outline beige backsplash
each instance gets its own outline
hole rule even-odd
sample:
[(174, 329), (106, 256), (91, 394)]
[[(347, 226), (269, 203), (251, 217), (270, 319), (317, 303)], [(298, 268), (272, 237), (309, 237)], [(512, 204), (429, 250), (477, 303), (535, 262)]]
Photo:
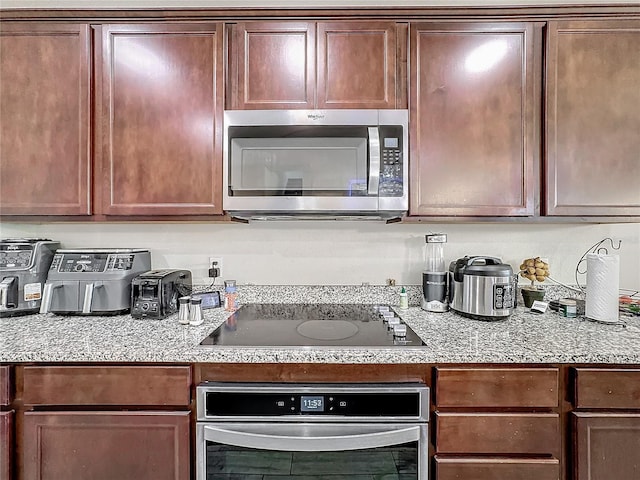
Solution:
[(241, 284), (272, 285), (384, 285), (388, 279), (395, 279), (397, 285), (421, 284), (422, 254), (425, 233), (442, 232), (449, 234), (444, 256), (448, 262), (465, 255), (496, 255), (515, 269), (525, 257), (537, 256), (548, 258), (552, 277), (564, 283), (575, 284), (574, 271), (580, 256), (593, 244), (606, 237), (622, 240), (620, 275), (620, 287), (640, 289), (640, 223), (618, 224), (389, 224), (354, 222), (259, 222), (250, 224), (163, 223), (56, 223), (34, 224), (3, 223), (0, 227), (1, 237), (45, 237), (60, 241), (65, 248), (95, 247), (150, 248), (153, 268), (185, 268), (192, 271), (195, 284), (207, 283), (208, 258), (212, 256), (223, 257), (222, 278), (234, 278)]

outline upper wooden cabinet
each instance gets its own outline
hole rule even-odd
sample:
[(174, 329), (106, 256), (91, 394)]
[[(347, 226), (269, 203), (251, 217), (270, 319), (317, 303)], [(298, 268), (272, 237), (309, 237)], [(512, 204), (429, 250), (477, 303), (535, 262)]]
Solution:
[(536, 213), (536, 198), (538, 194), (540, 150), (541, 56), (541, 25), (532, 23), (479, 23), (413, 23), (410, 28), (410, 152), (411, 156), (410, 215), (441, 216), (530, 216)]
[(406, 79), (406, 54), (406, 29), (399, 23), (383, 21), (353, 22), (283, 22), (247, 22), (234, 25), (231, 39), (229, 108), (233, 109), (406, 108), (406, 94), (403, 95), (402, 79)]
[(91, 50), (89, 26), (85, 24), (3, 23), (0, 29), (0, 215), (87, 215), (91, 213), (90, 193), (90, 58)]
[(222, 213), (221, 148), (223, 96), (223, 57), (222, 24), (181, 24), (102, 25), (101, 97), (97, 99), (101, 116), (101, 154), (96, 181), (101, 183), (103, 213), (109, 215), (177, 215)]
[(551, 21), (548, 26), (547, 61), (546, 210), (546, 215), (640, 215), (640, 20), (620, 21)]

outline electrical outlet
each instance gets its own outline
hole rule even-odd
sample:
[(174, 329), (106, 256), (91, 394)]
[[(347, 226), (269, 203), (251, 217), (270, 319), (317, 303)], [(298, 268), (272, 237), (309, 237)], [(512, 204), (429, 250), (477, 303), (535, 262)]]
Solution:
[[(208, 276), (213, 278), (218, 277), (221, 275), (223, 263), (223, 258), (219, 256), (210, 256), (209, 259), (209, 264), (208, 268), (209, 274)], [(214, 269), (217, 269), (217, 274), (214, 274)]]

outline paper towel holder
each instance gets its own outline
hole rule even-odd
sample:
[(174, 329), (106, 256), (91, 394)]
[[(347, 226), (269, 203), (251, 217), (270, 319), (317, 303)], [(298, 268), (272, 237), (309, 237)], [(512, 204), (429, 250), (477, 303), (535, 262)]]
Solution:
[[(582, 292), (586, 292), (586, 286), (581, 284), (577, 275), (586, 275), (587, 272), (586, 267), (586, 263), (587, 255), (591, 253), (596, 254), (601, 254), (605, 255), (609, 254), (609, 247), (613, 250), (619, 250), (621, 247), (622, 240), (618, 240), (616, 245), (615, 241), (610, 237), (606, 237), (593, 245), (581, 256), (576, 266), (575, 273), (575, 280), (578, 287)], [(581, 264), (585, 263), (584, 271), (581, 270)], [(607, 242), (609, 242), (609, 246), (603, 245)]]

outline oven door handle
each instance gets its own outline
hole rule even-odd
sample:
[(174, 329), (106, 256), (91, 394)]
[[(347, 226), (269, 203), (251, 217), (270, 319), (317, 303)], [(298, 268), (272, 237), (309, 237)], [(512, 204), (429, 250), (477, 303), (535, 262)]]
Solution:
[[(386, 426), (382, 424), (373, 428), (369, 425), (361, 426), (352, 424), (346, 425), (332, 425), (330, 431), (318, 424), (298, 424), (277, 425), (273, 424), (266, 430), (264, 424), (258, 425), (236, 424), (214, 425), (204, 425), (204, 440), (230, 445), (266, 450), (289, 451), (331, 451), (356, 450), (394, 445), (420, 440), (421, 430), (421, 425)], [(317, 434), (313, 430), (320, 430)]]

